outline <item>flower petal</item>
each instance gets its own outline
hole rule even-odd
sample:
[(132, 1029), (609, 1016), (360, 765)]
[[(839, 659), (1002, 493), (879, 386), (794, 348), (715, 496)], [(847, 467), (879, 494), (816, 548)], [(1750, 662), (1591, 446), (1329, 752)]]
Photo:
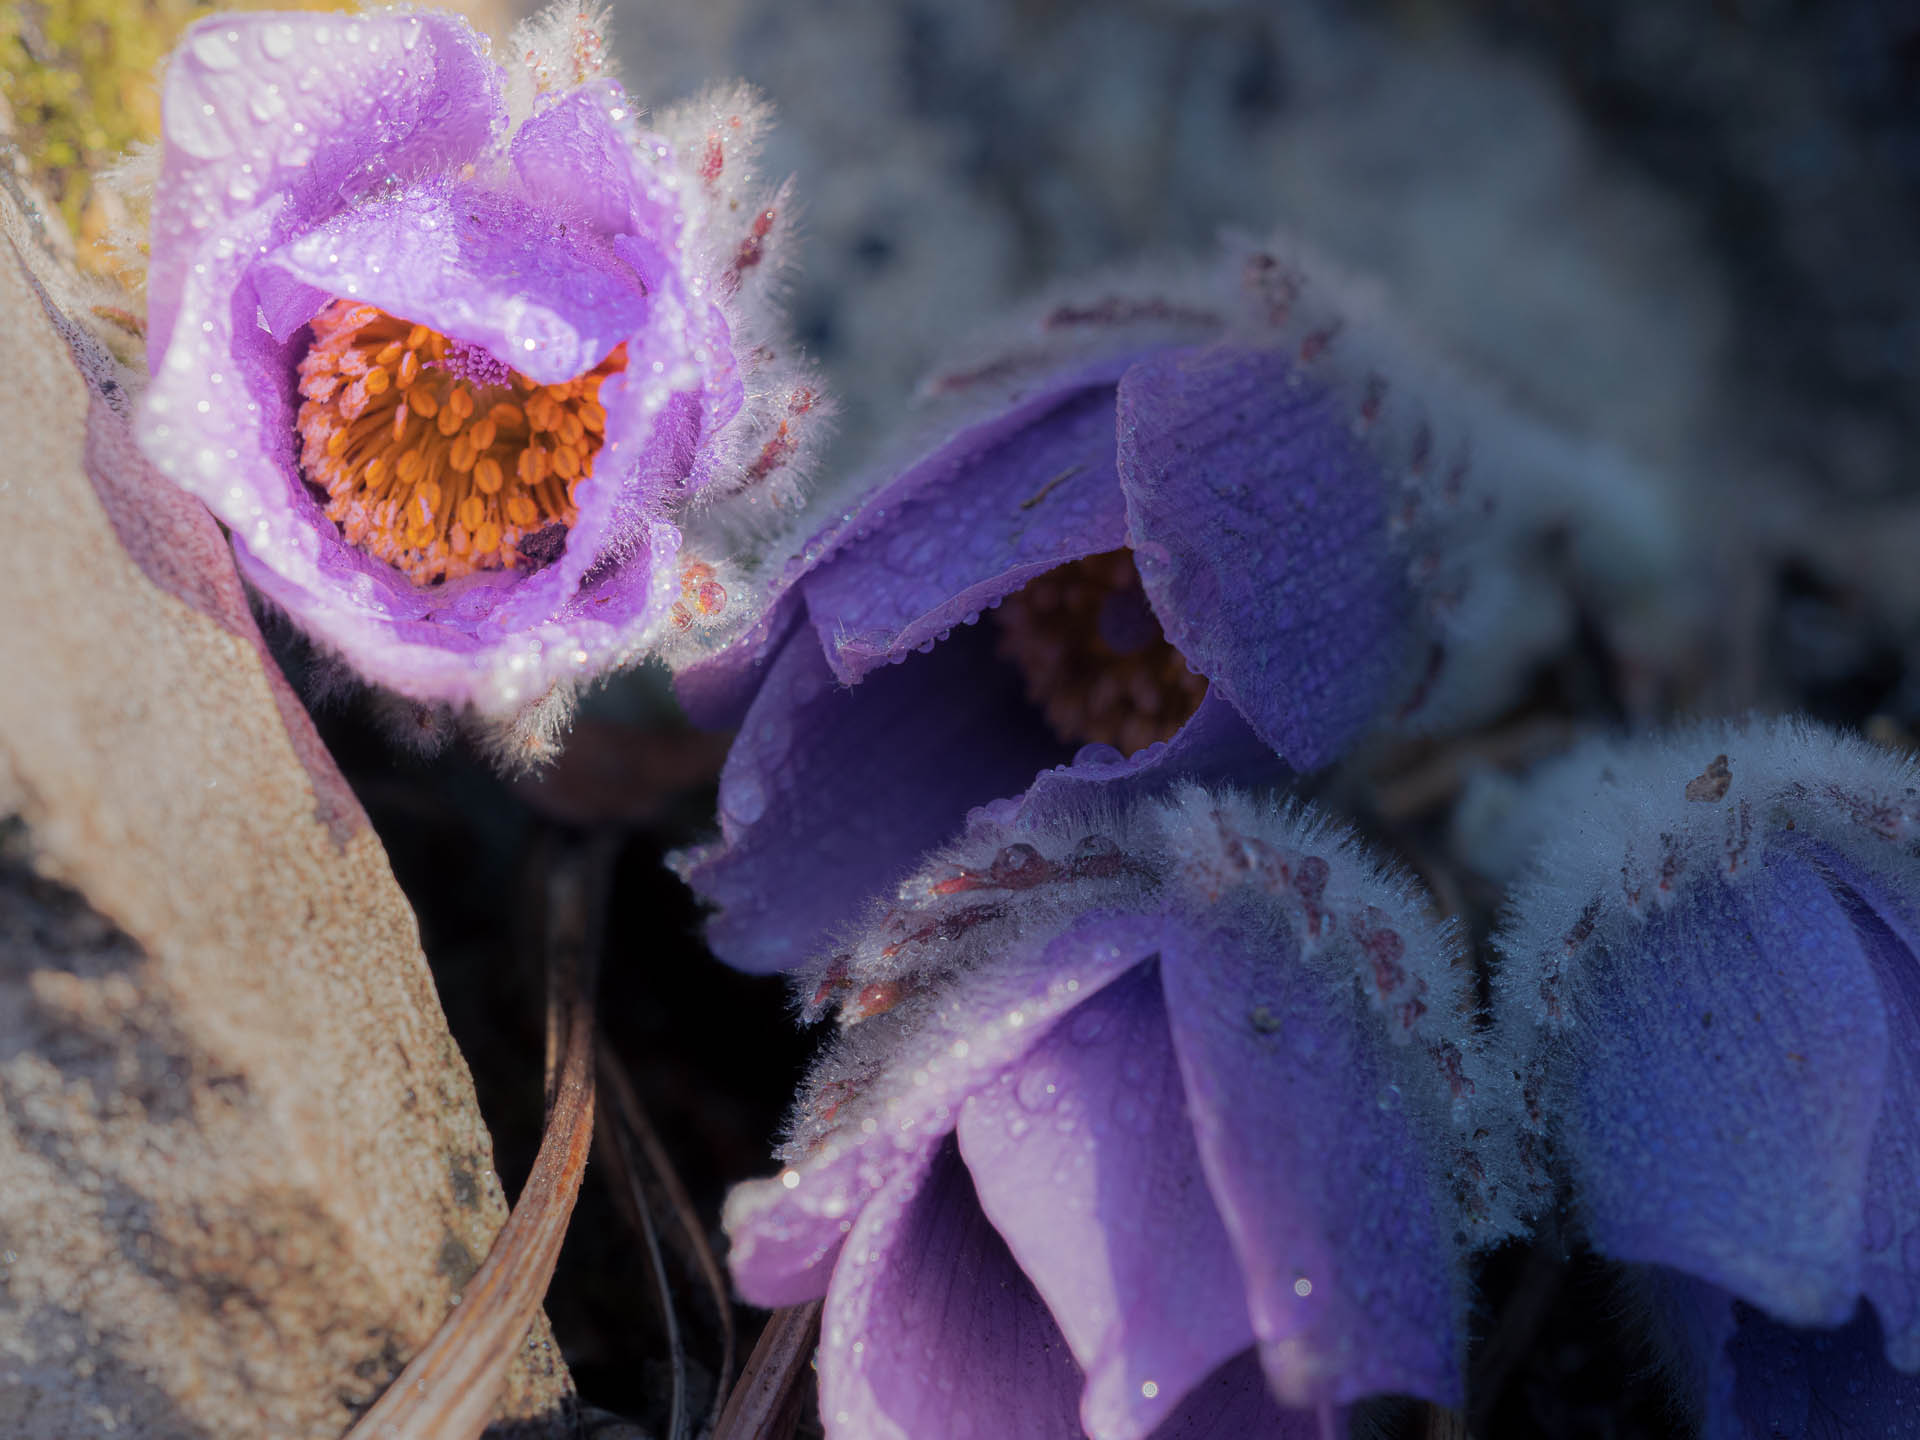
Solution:
[(1128, 528), (1142, 582), (1169, 641), (1215, 684), (1289, 764), (1308, 770), (1334, 759), (1378, 718), (1407, 673), (1412, 603), (1403, 561), (1389, 542), (1386, 480), (1333, 393), (1303, 380), (1287, 355), (1272, 351), (1220, 347), (1162, 353), (1138, 362), (1121, 381), (1119, 473), (1126, 494)]
[(1293, 932), (1252, 936), (1170, 920), (1160, 955), (1167, 1010), (1205, 1175), (1242, 1267), (1247, 1303), (1268, 1376), (1282, 1404), (1310, 1408), (1382, 1392), (1420, 1395), (1444, 1404), (1458, 1403), (1463, 1329), (1452, 1238), (1435, 1193), (1421, 1128), (1432, 1120), (1398, 1100), (1379, 1027), (1350, 990), (1334, 988), (1303, 964)]
[(981, 1210), (955, 1146), (949, 1141), (939, 1146), (926, 1167), (897, 1174), (864, 1209), (834, 1275), (823, 1317), (819, 1365), (821, 1414), (828, 1436), (854, 1440), (909, 1440), (934, 1434), (996, 1440), (1060, 1440), (1077, 1432), (1074, 1407), (1081, 1379), (1052, 1317)]
[[(432, 10), (344, 16), (295, 13), (217, 16), (193, 26), (167, 68), (163, 102), (164, 153), (154, 215), (148, 315), (149, 352), (156, 363), (168, 350), (182, 306), (222, 328), (230, 317), (212, 313), (211, 298), (228, 295), (257, 254), (392, 180), (439, 172), (479, 158), (505, 122), (501, 72), (485, 55), (482, 38), (461, 18)], [(251, 310), (235, 318), (244, 333), (254, 323)], [(196, 365), (187, 379), (199, 385), (207, 372)]]
[(1087, 1378), (1080, 1418), (1094, 1440), (1142, 1440), (1217, 1366), (1255, 1343), (1233, 1250), (1205, 1184), (1189, 1125), (1155, 967), (1144, 965), (1082, 1003), (991, 1086), (970, 1096), (960, 1110), (956, 1135), (981, 1205), (1052, 1312)]
[(1890, 878), (1869, 871), (1821, 845), (1802, 848), (1833, 880), (1878, 983), (1889, 1029), (1884, 1095), (1869, 1154), (1863, 1212), (1865, 1240), (1864, 1292), (1874, 1305), (1887, 1340), (1887, 1357), (1898, 1369), (1920, 1372), (1920, 957), (1920, 909), (1898, 897)]
[(838, 685), (810, 630), (800, 629), (774, 659), (723, 770), (719, 798), (723, 841), (686, 857), (682, 877), (719, 909), (707, 931), (714, 952), (731, 965), (758, 972), (790, 968), (818, 954), (836, 928), (858, 921), (867, 902), (896, 883), (921, 854), (957, 834), (970, 807), (1027, 785), (1035, 771), (1063, 759), (1063, 749), (1025, 703), (1016, 672), (991, 660), (992, 635), (983, 629), (965, 629), (931, 655), (880, 671), (851, 691)]
[(787, 1156), (792, 1166), (775, 1179), (737, 1186), (727, 1200), (724, 1222), (733, 1246), (728, 1261), (744, 1294), (759, 1304), (789, 1304), (825, 1293), (827, 1275), (856, 1214), (869, 1198), (901, 1172), (923, 1163), (932, 1146), (950, 1132), (963, 1101), (1021, 1058), (1059, 1018), (1138, 965), (1154, 948), (1158, 928), (1152, 920), (1130, 915), (1091, 915), (1044, 942), (1011, 949), (997, 966), (943, 996), (939, 1004), (899, 1025), (893, 1013), (862, 1022), (866, 1048), (884, 1054), (888, 1037), (899, 1043), (890, 1068), (873, 1077), (816, 1070), (799, 1102)]
[(433, 183), (414, 186), (397, 195), (342, 212), (282, 246), (263, 262), (264, 267), (330, 295), (351, 297), (488, 351), (541, 383), (562, 383), (591, 369), (643, 326), (648, 308), (641, 277), (598, 236), (567, 216), (470, 184)]
[(1719, 1286), (1793, 1324), (1839, 1323), (1851, 1316), (1861, 1283), (1862, 1197), (1872, 1134), (1882, 1103), (1888, 1029), (1873, 976), (1845, 913), (1812, 867), (1790, 854), (1774, 854), (1744, 885), (1731, 886), (1709, 875), (1637, 929), (1618, 934), (1584, 966), (1574, 1002), (1564, 1140), (1594, 1247), (1613, 1258), (1669, 1266)]
[(1817, 1437), (1821, 1440), (1920, 1440), (1920, 1376), (1900, 1374), (1888, 1363), (1882, 1334), (1871, 1310), (1864, 1306), (1846, 1325), (1836, 1330), (1793, 1329), (1734, 1301), (1736, 1328), (1725, 1352), (1733, 1373), (1731, 1414), (1708, 1413), (1705, 1431), (1710, 1440), (1771, 1440), (1775, 1437)]
[(1323, 1430), (1316, 1415), (1307, 1411), (1282, 1409), (1273, 1398), (1256, 1355), (1250, 1350), (1232, 1359), (1188, 1394), (1173, 1414), (1154, 1433), (1150, 1440), (1323, 1440), (1327, 1434), (1346, 1434), (1343, 1422), (1336, 1421), (1333, 1430)]
[(987, 806), (989, 815), (1006, 823), (1045, 828), (1096, 805), (1123, 806), (1158, 794), (1175, 782), (1279, 784), (1289, 772), (1270, 747), (1251, 730), (1233, 705), (1209, 689), (1195, 712), (1173, 736), (1126, 757), (1108, 746), (1084, 746), (1070, 764), (1041, 772), (1021, 795)]
[(990, 422), (971, 427), (878, 491), (862, 513), (855, 536), (802, 581), (810, 613), (838, 677), (852, 683), (884, 662), (909, 656), (1049, 569), (1071, 560), (1119, 548), (1125, 541), (1124, 519), (1114, 464), (1114, 391), (1111, 381), (1097, 377), (1051, 389)]

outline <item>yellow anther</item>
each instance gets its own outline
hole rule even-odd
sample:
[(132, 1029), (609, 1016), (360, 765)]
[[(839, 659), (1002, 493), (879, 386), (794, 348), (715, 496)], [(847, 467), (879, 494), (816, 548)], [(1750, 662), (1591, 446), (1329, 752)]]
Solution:
[[(547, 387), (511, 370), (499, 384), (480, 383), (455, 372), (429, 377), (425, 372), (450, 353), (446, 336), (364, 305), (335, 301), (312, 320), (314, 340), (298, 366), (300, 461), (306, 479), (326, 493), (326, 510), (345, 542), (391, 564), (419, 585), (522, 563), (515, 541), (548, 525), (571, 526), (577, 515), (572, 492), (591, 471), (605, 417), (596, 399), (602, 380), (626, 367), (624, 346), (583, 377)], [(543, 443), (533, 444), (536, 413)]]

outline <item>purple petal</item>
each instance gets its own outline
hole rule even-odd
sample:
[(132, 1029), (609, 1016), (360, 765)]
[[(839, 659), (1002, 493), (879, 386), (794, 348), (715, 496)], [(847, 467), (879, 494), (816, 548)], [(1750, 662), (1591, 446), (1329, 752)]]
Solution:
[(1124, 518), (1114, 462), (1114, 393), (1111, 380), (1083, 381), (1070, 388), (1057, 388), (961, 435), (881, 489), (864, 508), (854, 537), (801, 582), (823, 645), (839, 677), (852, 683), (883, 662), (910, 655), (1039, 575), (1067, 561), (1120, 548), (1125, 542)]
[[(257, 254), (392, 180), (441, 172), (480, 158), (505, 122), (500, 70), (485, 57), (482, 40), (461, 17), (430, 11), (347, 16), (297, 13), (217, 16), (193, 27), (167, 67), (163, 105), (164, 152), (154, 218), (148, 317), (149, 352), (156, 364), (168, 352), (181, 308), (222, 327), (228, 318), (215, 312)], [(185, 379), (199, 387), (206, 373), (194, 359)], [(238, 318), (242, 334), (253, 325), (251, 310)]]
[(641, 279), (604, 239), (565, 215), (471, 185), (432, 183), (342, 213), (287, 243), (266, 259), (263, 266), (329, 295), (351, 297), (488, 351), (541, 383), (559, 383), (588, 371), (642, 327), (649, 311)]
[(1807, 1440), (1920, 1440), (1920, 1376), (1900, 1374), (1888, 1363), (1881, 1329), (1865, 1305), (1848, 1324), (1837, 1330), (1793, 1329), (1749, 1307), (1733, 1302), (1736, 1328), (1725, 1352), (1732, 1374), (1731, 1414), (1709, 1407), (1705, 1429), (1708, 1440), (1773, 1440), (1777, 1437), (1803, 1437)]
[(1861, 1286), (1862, 1200), (1871, 1139), (1882, 1101), (1888, 1030), (1872, 972), (1843, 910), (1808, 863), (1777, 853), (1742, 887), (1706, 877), (1631, 937), (1596, 954), (1577, 993), (1564, 1142), (1595, 1248), (1616, 1259), (1665, 1265), (1710, 1282), (1794, 1324), (1840, 1323), (1851, 1315)]
[(1324, 1430), (1314, 1412), (1282, 1409), (1273, 1399), (1256, 1355), (1250, 1350), (1235, 1357), (1187, 1395), (1176, 1411), (1154, 1432), (1150, 1440), (1322, 1440), (1345, 1433), (1344, 1422), (1336, 1421)]
[(644, 238), (662, 257), (679, 243), (671, 194), (650, 184), (651, 176), (635, 167), (632, 146), (635, 140), (621, 124), (633, 111), (619, 86), (603, 79), (548, 100), (546, 106), (523, 123), (513, 138), (509, 155), (527, 198), (541, 205), (572, 211), (603, 236), (630, 235)]
[(934, 1435), (1000, 1440), (1058, 1440), (1078, 1432), (1074, 1404), (1081, 1378), (1053, 1319), (981, 1210), (954, 1145), (941, 1144), (926, 1169), (900, 1172), (873, 1198), (857, 1221), (828, 1293), (818, 1359), (821, 1415), (829, 1436), (865, 1440), (915, 1440)]
[(797, 589), (784, 590), (762, 610), (750, 627), (714, 653), (678, 667), (673, 678), (675, 695), (688, 718), (700, 728), (714, 730), (736, 729), (743, 724), (772, 658), (780, 652), (798, 624), (804, 623), (804, 606)]
[(838, 685), (809, 630), (801, 629), (774, 659), (723, 770), (719, 796), (722, 842), (692, 856), (682, 874), (704, 898), (720, 907), (707, 932), (713, 949), (726, 963), (757, 972), (790, 968), (821, 952), (836, 929), (859, 921), (868, 900), (889, 890), (926, 851), (954, 837), (970, 807), (1025, 786), (1036, 771), (1061, 759), (1063, 751), (1025, 701), (1017, 673), (992, 659), (992, 634), (967, 628), (929, 656), (882, 670), (850, 690)]
[(1409, 652), (1411, 600), (1403, 564), (1388, 541), (1386, 485), (1377, 462), (1350, 428), (1348, 412), (1335, 395), (1304, 380), (1286, 355), (1271, 351), (1218, 348), (1169, 352), (1139, 361), (1121, 381), (1119, 467), (1131, 540), (1142, 583), (1169, 639), (1292, 765), (1308, 770), (1334, 759), (1375, 722), (1401, 682)]
[(1838, 892), (1877, 981), (1887, 1020), (1888, 1042), (1883, 1102), (1870, 1147), (1863, 1212), (1865, 1243), (1864, 1292), (1872, 1302), (1887, 1338), (1887, 1358), (1900, 1369), (1920, 1372), (1920, 958), (1920, 908), (1898, 897), (1890, 882), (1823, 847), (1804, 848), (1838, 882)]
[(1175, 782), (1254, 784), (1279, 784), (1289, 772), (1270, 747), (1251, 730), (1235, 708), (1209, 688), (1196, 711), (1173, 737), (1125, 757), (1109, 746), (1084, 746), (1070, 764), (1041, 772), (1021, 795), (986, 806), (987, 814), (1003, 822), (1043, 829), (1097, 805), (1124, 806), (1156, 795)]
[(1165, 1419), (1184, 1396), (1226, 1360), (1254, 1344), (1235, 1255), (1201, 1174), (1155, 969), (1147, 965), (1110, 985), (1061, 1020), (1024, 1058), (962, 1105), (956, 1134), (982, 1207), (1054, 1315), (1087, 1379), (1080, 1412), (1087, 1431), (1110, 1440), (1140, 1440)]
[(1282, 1404), (1310, 1408), (1392, 1391), (1455, 1405), (1460, 1392), (1461, 1302), (1450, 1223), (1439, 1211), (1417, 1117), (1397, 1097), (1376, 1024), (1349, 989), (1330, 986), (1301, 962), (1298, 939), (1291, 931), (1258, 937), (1170, 922), (1160, 958), (1167, 1009), (1206, 1179), (1240, 1261), (1249, 1311), (1267, 1373)]
[[(791, 1168), (776, 1179), (737, 1186), (728, 1199), (724, 1223), (732, 1243), (728, 1263), (747, 1298), (768, 1305), (795, 1303), (825, 1293), (828, 1271), (855, 1217), (869, 1198), (903, 1171), (923, 1164), (932, 1146), (953, 1129), (954, 1115), (968, 1096), (993, 1082), (1006, 1067), (1017, 1063), (1059, 1017), (1080, 1006), (1152, 953), (1158, 937), (1157, 922), (1142, 917), (1090, 915), (1044, 943), (1011, 951), (995, 970), (970, 975), (968, 984), (949, 991), (931, 1012), (918, 1015), (902, 1043), (914, 1048), (858, 1091), (837, 1088), (832, 1118), (820, 1117), (816, 1081), (802, 1098)], [(880, 1033), (894, 1017), (884, 1015), (863, 1023)]]

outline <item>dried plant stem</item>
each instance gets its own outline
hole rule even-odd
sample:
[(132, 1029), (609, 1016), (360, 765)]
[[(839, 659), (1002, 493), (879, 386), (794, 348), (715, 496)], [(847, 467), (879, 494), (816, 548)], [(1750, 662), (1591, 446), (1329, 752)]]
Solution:
[(822, 1305), (818, 1300), (774, 1311), (751, 1354), (711, 1440), (788, 1440), (794, 1433), (805, 1391), (805, 1382), (818, 1340)]
[[(676, 1338), (678, 1328), (660, 1259), (660, 1249), (640, 1163), (663, 1192), (679, 1227), (683, 1261), (690, 1256), (708, 1287), (722, 1332), (717, 1392), (705, 1430), (712, 1431), (723, 1412), (736, 1359), (731, 1293), (697, 1211), (642, 1105), (631, 1080), (615, 1051), (601, 1038), (599, 1084), (606, 1101), (599, 1120), (603, 1129), (602, 1154), (613, 1169), (611, 1180), (630, 1221), (641, 1231), (659, 1276), (670, 1339)], [(671, 1436), (680, 1433), (680, 1406), (676, 1402)], [(675, 1342), (676, 1401), (682, 1359)]]
[(600, 916), (599, 889), (612, 853), (605, 843), (562, 848), (551, 865), (547, 890), (547, 1124), (531, 1173), (506, 1223), (455, 1311), (347, 1435), (346, 1440), (474, 1440), (491, 1421), (506, 1372), (540, 1306), (552, 1276), (585, 1169), (594, 1128), (593, 1014), (590, 995)]

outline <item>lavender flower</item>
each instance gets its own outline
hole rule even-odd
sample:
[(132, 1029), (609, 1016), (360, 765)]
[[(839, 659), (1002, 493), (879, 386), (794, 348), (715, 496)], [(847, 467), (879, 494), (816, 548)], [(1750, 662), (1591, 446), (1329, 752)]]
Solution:
[(1501, 702), (1532, 655), (1562, 634), (1568, 607), (1559, 589), (1498, 549), (1603, 474), (1613, 496), (1645, 494), (1614, 458), (1573, 447), (1448, 379), (1372, 318), (1369, 306), (1291, 248), (1268, 246), (1199, 273), (1136, 279), (1099, 300), (1052, 305), (1032, 333), (930, 383), (940, 415), (890, 463), (799, 541), (758, 624), (719, 650), (693, 645), (676, 657), (681, 696), (702, 723), (741, 726), (720, 790), (721, 842), (684, 858), (687, 879), (720, 909), (708, 937), (723, 960), (760, 971), (796, 964), (861, 897), (896, 881), (906, 860), (951, 837), (970, 806), (1024, 790), (1037, 813), (1090, 786), (1140, 795), (1177, 777), (1254, 782), (1280, 768), (1324, 766), (1380, 724), (1436, 722)]
[[(1544, 773), (1517, 804), (1511, 828), (1540, 845), (1533, 876), (1519, 889), (1502, 942), (1501, 1027), (1521, 1045), (1531, 1123), (1564, 1164), (1587, 1236), (1601, 1253), (1653, 1269), (1647, 1285), (1712, 1436), (1915, 1434), (1920, 1416), (1920, 1064), (1920, 789), (1912, 763), (1798, 722), (1758, 722), (1699, 728), (1660, 743), (1589, 745)], [(1769, 1420), (1799, 1404), (1798, 1423)]]
[(819, 1360), (821, 1408), (830, 1436), (988, 1435), (1006, 1437), (1258, 1437), (1330, 1434), (1335, 1410), (1382, 1391), (1458, 1401), (1465, 1298), (1463, 1249), (1509, 1228), (1488, 1164), (1500, 1145), (1500, 1088), (1481, 1065), (1452, 934), (1424, 916), (1421, 895), (1316, 817), (1190, 787), (1105, 821), (1015, 827), (982, 813), (961, 843), (916, 871), (894, 906), (801, 981), (810, 1014), (837, 1008), (843, 1032), (805, 1086), (778, 1177), (736, 1189), (725, 1211), (734, 1275), (748, 1299), (774, 1306), (826, 1295)]
[(203, 500), (232, 533), (243, 575), (315, 639), (364, 678), (414, 698), (511, 715), (631, 657), (667, 628), (727, 604), (708, 567), (682, 567), (678, 521), (696, 496), (765, 480), (791, 460), (815, 401), (808, 383), (769, 358), (757, 293), (786, 205), (756, 188), (747, 165), (763, 112), (748, 95), (723, 93), (664, 115), (649, 133), (617, 84), (601, 76), (601, 37), (591, 17), (573, 5), (516, 33), (509, 76), (462, 18), (433, 11), (215, 16), (192, 29), (167, 67), (148, 297), (151, 382), (139, 414), (139, 440), (161, 470)]

